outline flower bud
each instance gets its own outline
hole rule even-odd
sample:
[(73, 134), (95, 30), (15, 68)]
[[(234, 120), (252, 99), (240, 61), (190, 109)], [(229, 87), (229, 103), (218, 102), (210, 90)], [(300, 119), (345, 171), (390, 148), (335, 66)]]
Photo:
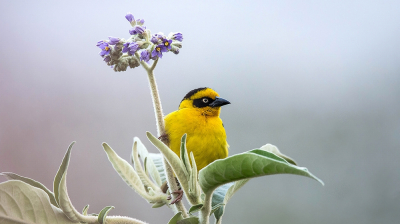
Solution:
[(128, 48), (128, 52), (133, 55), (135, 54), (135, 53), (139, 48), (139, 44), (135, 42), (133, 42), (129, 44)]
[(141, 51), (140, 60), (143, 61), (148, 62), (150, 59), (150, 55), (148, 51), (149, 50), (143, 50)]
[(129, 30), (130, 35), (131, 34), (132, 35), (141, 34), (145, 31), (146, 27), (138, 26), (136, 26), (132, 28)]
[(139, 19), (135, 21), (137, 22), (136, 23), (139, 25), (143, 25), (145, 21), (143, 19)]
[(138, 34), (142, 34), (145, 30), (145, 27), (139, 26), (135, 26), (135, 30)]
[(151, 41), (153, 44), (158, 44), (159, 42), (159, 38), (156, 37), (157, 34), (156, 34), (152, 36)]
[(172, 44), (174, 46), (179, 47), (177, 48), (182, 48), (182, 43), (177, 41), (173, 41)]
[(118, 43), (119, 43), (120, 39), (120, 38), (113, 37), (109, 37), (110, 42), (109, 43), (110, 45), (114, 45)]
[(134, 57), (129, 57), (128, 59), (128, 63), (130, 68), (134, 68), (140, 66), (140, 64), (138, 60)]
[(100, 41), (98, 41), (96, 45), (98, 47), (102, 49), (102, 45), (105, 44), (107, 44), (107, 42), (102, 40)]
[(170, 51), (174, 53), (175, 54), (179, 54), (179, 48), (177, 48), (177, 47), (172, 45)]
[(183, 40), (183, 36), (182, 33), (174, 33), (171, 38), (171, 39), (176, 40), (181, 42)]
[(104, 57), (103, 61), (105, 61), (107, 63), (111, 61), (111, 57), (108, 55)]
[(132, 27), (136, 25), (136, 22), (133, 15), (131, 13), (127, 13), (125, 17), (130, 23)]
[(127, 42), (123, 44), (122, 54), (123, 53), (127, 53), (129, 49), (129, 46), (130, 42)]

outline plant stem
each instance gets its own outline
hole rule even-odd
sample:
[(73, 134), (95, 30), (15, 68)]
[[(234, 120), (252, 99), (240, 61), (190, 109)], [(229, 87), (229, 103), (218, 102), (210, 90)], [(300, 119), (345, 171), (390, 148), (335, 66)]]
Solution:
[[(153, 101), (153, 105), (155, 112), (157, 126), (157, 130), (158, 136), (160, 136), (165, 133), (165, 128), (164, 119), (161, 102), (159, 95), (157, 86), (153, 71), (157, 64), (159, 58), (157, 58), (150, 67), (146, 62), (140, 60), (139, 54), (136, 51), (135, 55), (147, 72), (150, 86), (152, 99)], [(164, 157), (164, 166), (167, 178), (168, 185), (170, 189), (170, 192), (174, 192), (179, 189), (176, 182), (172, 169), (166, 159)], [(175, 204), (177, 212), (182, 212), (182, 216), (185, 218), (188, 217), (186, 209), (181, 200)], [(174, 194), (172, 198), (175, 199), (176, 197)]]
[(205, 193), (205, 197), (203, 206), (199, 213), (199, 218), (200, 224), (209, 224), (209, 218), (211, 210), (211, 207), (212, 197), (214, 189), (210, 191)]
[(154, 108), (155, 112), (157, 126), (157, 130), (158, 136), (160, 136), (165, 133), (164, 116), (163, 117), (162, 107), (160, 99), (156, 82), (153, 71), (158, 60), (159, 59), (157, 59), (150, 68), (146, 70), (148, 74), (148, 78), (150, 86), (153, 103)]

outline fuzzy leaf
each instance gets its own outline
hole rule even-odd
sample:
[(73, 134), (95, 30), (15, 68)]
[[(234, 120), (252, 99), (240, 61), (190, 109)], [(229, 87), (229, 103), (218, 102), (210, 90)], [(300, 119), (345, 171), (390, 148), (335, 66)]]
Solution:
[(162, 154), (158, 153), (149, 153), (149, 157), (147, 158), (151, 158), (153, 161), (157, 170), (160, 175), (161, 181), (162, 183), (166, 181), (166, 175), (164, 169), (163, 158)]
[(163, 202), (157, 202), (153, 204), (152, 207), (153, 208), (158, 208), (163, 206), (166, 204)]
[(18, 180), (10, 180), (0, 184), (0, 196), (1, 200), (0, 209), (0, 223), (5, 224), (72, 224), (73, 222), (67, 218), (61, 210), (55, 206), (51, 204), (47, 193), (40, 189)]
[(69, 164), (69, 160), (71, 151), (71, 148), (69, 148), (64, 158), (62, 163), (63, 169), (63, 174), (60, 181), (58, 188), (58, 198), (55, 198), (58, 200), (59, 206), (60, 208), (63, 212), (68, 218), (70, 220), (74, 222), (84, 222), (91, 223), (94, 221), (94, 217), (86, 216), (83, 215), (78, 212), (72, 204), (68, 194), (66, 182), (67, 172)]
[(180, 156), (182, 162), (184, 167), (185, 167), (188, 174), (189, 176), (189, 172), (190, 174), (192, 169), (191, 167), (187, 150), (186, 149), (186, 140), (187, 136), (188, 135), (184, 134), (181, 139)]
[(182, 185), (184, 189), (184, 190), (188, 188), (188, 184), (189, 176), (186, 170), (186, 169), (178, 156), (167, 146), (161, 141), (149, 132), (146, 132), (147, 136), (154, 146), (156, 146), (158, 150), (162, 153), (168, 162), (171, 166), (176, 176)]
[(147, 195), (147, 194), (141, 181), (138, 175), (131, 165), (126, 161), (117, 155), (113, 149), (106, 143), (103, 143), (103, 147), (107, 154), (109, 160), (112, 164), (114, 168), (123, 180), (133, 189), (139, 193), (142, 197)]
[(75, 143), (76, 142), (72, 142), (68, 148), (68, 149), (64, 157), (57, 173), (53, 182), (53, 186), (54, 196), (57, 203), (58, 205), (59, 203), (59, 199), (58, 201), (59, 195), (59, 187), (60, 183), (65, 171), (66, 171), (66, 167), (68, 166), (70, 156), (70, 152), (72, 148), (72, 147)]
[(157, 147), (160, 152), (162, 152), (165, 158), (168, 162), (172, 168), (175, 174), (175, 175), (178, 179), (182, 188), (186, 195), (188, 194), (189, 190), (189, 174), (188, 174), (184, 165), (178, 156), (167, 146), (157, 138), (149, 132), (146, 132), (147, 136), (150, 141)]
[(186, 218), (181, 220), (176, 223), (178, 224), (199, 224), (199, 220), (198, 217), (188, 217), (190, 218)]
[(275, 154), (261, 150), (254, 150), (239, 154), (223, 159), (215, 161), (199, 171), (199, 182), (202, 189), (205, 193), (209, 192), (224, 184), (244, 179), (276, 174), (291, 174), (300, 175), (312, 178), (323, 184), (323, 182), (315, 176), (309, 172), (306, 168), (300, 167), (290, 164), (285, 160)]
[(203, 206), (203, 204), (199, 204), (192, 206), (189, 210), (188, 212), (191, 213), (198, 212)]
[(275, 146), (271, 144), (267, 144), (263, 146), (259, 149), (262, 150), (266, 151), (271, 152), (281, 157), (287, 161), (288, 162), (294, 165), (297, 165), (295, 161), (291, 158), (280, 152), (280, 150)]
[[(220, 218), (221, 218), (224, 212), (225, 208), (225, 206), (230, 198), (231, 198), (236, 191), (240, 189), (243, 185), (249, 181), (249, 179), (244, 179), (231, 183), (225, 184), (217, 188), (213, 193), (212, 200), (212, 204), (213, 208), (217, 208), (215, 210), (210, 213), (212, 214), (213, 212), (216, 219), (217, 222)], [(218, 203), (224, 205), (222, 206), (217, 207)]]
[[(143, 168), (140, 162), (138, 151), (138, 143), (139, 142), (135, 141), (132, 150), (132, 155), (134, 163), (134, 167), (144, 186), (149, 187), (154, 190), (159, 189), (159, 186), (152, 181)], [(147, 165), (147, 156), (145, 159), (145, 165)]]
[(219, 187), (213, 192), (212, 199), (212, 206), (214, 206), (220, 203), (223, 203), (225, 196), (229, 188), (235, 184), (233, 183), (228, 183)]
[(86, 216), (87, 214), (88, 208), (89, 210), (89, 205), (86, 205), (83, 209), (82, 214)]
[(17, 174), (9, 172), (2, 172), (0, 175), (4, 175), (8, 180), (19, 180), (24, 182), (30, 185), (41, 189), (47, 193), (49, 197), (51, 204), (57, 207), (58, 207), (58, 205), (54, 196), (53, 192), (52, 192), (42, 184), (39, 182), (29, 178), (21, 176)]
[(133, 142), (137, 142), (137, 148), (139, 156), (144, 164), (146, 159), (146, 161), (145, 168), (148, 173), (149, 171), (149, 173), (152, 178), (157, 184), (159, 186), (163, 185), (162, 184), (162, 181), (160, 175), (161, 173), (159, 172), (157, 167), (152, 159), (143, 143), (141, 142), (139, 138), (135, 137)]
[(116, 208), (113, 206), (108, 206), (104, 208), (100, 211), (100, 212), (98, 216), (98, 221), (100, 224), (104, 224), (106, 220), (106, 217), (108, 213), (110, 210)]
[(180, 212), (179, 212), (173, 216), (168, 223), (169, 224), (177, 224), (177, 222), (183, 219), (182, 213)]
[(216, 205), (211, 208), (210, 216), (212, 214), (218, 209), (226, 205), (222, 203), (220, 203)]

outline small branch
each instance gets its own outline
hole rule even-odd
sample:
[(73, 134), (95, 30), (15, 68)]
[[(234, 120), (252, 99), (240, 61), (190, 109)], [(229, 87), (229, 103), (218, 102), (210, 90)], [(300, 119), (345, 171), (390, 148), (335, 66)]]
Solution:
[(205, 197), (204, 204), (202, 208), (199, 213), (200, 224), (209, 224), (209, 218), (211, 210), (212, 197), (213, 193), (214, 190), (208, 191), (210, 192), (205, 193)]
[(152, 72), (156, 66), (158, 62), (159, 58), (157, 58), (153, 63), (150, 68), (151, 73)]
[(140, 220), (135, 219), (133, 218), (121, 216), (110, 216), (106, 217), (106, 223), (113, 224), (113, 223), (118, 224), (118, 223), (135, 224), (147, 224), (147, 223)]

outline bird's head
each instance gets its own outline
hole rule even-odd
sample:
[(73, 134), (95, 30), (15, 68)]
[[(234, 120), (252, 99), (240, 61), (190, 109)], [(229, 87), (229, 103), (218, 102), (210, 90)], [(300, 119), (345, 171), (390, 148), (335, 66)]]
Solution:
[(220, 107), (224, 105), (230, 104), (230, 102), (222, 98), (220, 98), (218, 93), (211, 89), (206, 87), (198, 88), (190, 91), (186, 95), (181, 102), (179, 108), (180, 109), (188, 108), (196, 110), (205, 116), (219, 116), (220, 111)]

